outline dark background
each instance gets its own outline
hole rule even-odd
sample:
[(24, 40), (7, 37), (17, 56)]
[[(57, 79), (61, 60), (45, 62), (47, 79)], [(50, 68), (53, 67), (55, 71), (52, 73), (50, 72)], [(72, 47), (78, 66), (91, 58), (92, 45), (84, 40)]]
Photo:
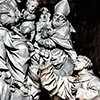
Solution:
[[(71, 8), (71, 12), (67, 17), (70, 22), (71, 22), (75, 29), (77, 33), (72, 33), (72, 37), (74, 48), (78, 54), (84, 55), (88, 57), (92, 60), (93, 64), (93, 69), (95, 74), (99, 77), (100, 77), (100, 0), (68, 0), (69, 3)], [(48, 7), (48, 8), (51, 12), (53, 14), (54, 9), (54, 5), (59, 1), (61, 0), (39, 0), (41, 1), (41, 5)]]

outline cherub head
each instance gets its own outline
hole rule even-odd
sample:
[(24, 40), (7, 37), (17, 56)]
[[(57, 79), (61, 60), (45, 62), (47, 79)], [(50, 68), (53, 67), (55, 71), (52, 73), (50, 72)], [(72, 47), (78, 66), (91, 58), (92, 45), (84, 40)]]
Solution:
[(42, 22), (46, 22), (50, 21), (50, 19), (51, 15), (49, 10), (45, 7), (43, 7), (40, 9), (41, 13), (40, 19)]
[(34, 14), (39, 4), (37, 1), (33, 0), (28, 0), (26, 4), (27, 10), (32, 14)]

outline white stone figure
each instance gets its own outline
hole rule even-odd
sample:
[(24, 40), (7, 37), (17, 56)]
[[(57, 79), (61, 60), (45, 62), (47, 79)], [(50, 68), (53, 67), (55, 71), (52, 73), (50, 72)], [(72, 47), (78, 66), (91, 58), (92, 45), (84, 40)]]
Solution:
[[(3, 33), (4, 31), (5, 35), (1, 42), (0, 43), (0, 48), (3, 48), (1, 49), (0, 50), (0, 73), (2, 70), (2, 76), (0, 80), (2, 80), (4, 81), (0, 83), (2, 88), (0, 88), (0, 90), (2, 90), (4, 88), (5, 91), (1, 91), (1, 100), (6, 100), (6, 96), (5, 96), (8, 91), (8, 93), (7, 97), (10, 99), (8, 100), (17, 100), (17, 95), (19, 99), (23, 98), (25, 99), (23, 96), (25, 92), (26, 93), (25, 97), (30, 98), (26, 100), (31, 100), (29, 99), (33, 98), (37, 100), (39, 99), (39, 95), (37, 95), (41, 90), (40, 91), (39, 77), (38, 73), (39, 67), (36, 62), (32, 59), (31, 58), (32, 53), (34, 53), (34, 49), (31, 47), (33, 46), (29, 41), (26, 36), (29, 35), (28, 31), (24, 32), (24, 34), (17, 34), (16, 32), (16, 35), (10, 35), (8, 34), (12, 32), (10, 31), (5, 28), (1, 27), (0, 29), (0, 33)], [(9, 94), (10, 92), (10, 88), (13, 93)], [(11, 96), (11, 98), (9, 98), (10, 94)], [(16, 94), (17, 93), (19, 94)]]
[[(57, 70), (55, 70), (55, 74), (56, 72), (59, 76), (59, 73), (63, 73), (63, 74), (65, 73), (69, 75), (71, 75), (73, 68), (73, 67), (72, 63), (76, 59), (77, 55), (74, 49), (73, 48), (73, 47), (70, 35), (71, 35), (71, 32), (75, 32), (75, 31), (71, 24), (66, 18), (66, 17), (70, 12), (70, 8), (67, 0), (63, 0), (61, 1), (57, 4), (56, 4), (55, 8), (55, 12), (54, 14), (52, 23), (54, 28), (54, 33), (51, 34), (55, 34), (51, 37), (52, 39), (56, 44), (62, 48), (62, 50), (56, 50), (56, 49), (52, 51), (52, 55), (53, 55), (52, 61), (54, 65), (55, 66), (59, 68), (57, 69), (61, 68), (60, 71), (57, 72)], [(70, 60), (72, 60), (72, 62), (71, 62)], [(60, 59), (58, 58), (61, 57)], [(61, 67), (62, 65), (62, 69)], [(58, 62), (60, 63), (57, 63)]]
[(41, 81), (43, 88), (44, 88), (50, 92), (51, 96), (58, 95), (60, 98), (70, 100), (77, 100), (75, 99), (82, 100), (99, 100), (100, 98), (100, 79), (96, 77), (93, 73), (89, 68), (91, 68), (92, 64), (91, 60), (85, 56), (78, 56), (75, 62), (74, 63), (75, 67), (74, 68), (74, 72), (75, 70), (78, 74), (67, 77), (68, 76), (60, 77), (62, 76), (57, 76), (53, 71), (53, 67), (51, 63), (50, 58), (48, 59), (44, 59), (46, 60), (45, 64), (46, 65), (41, 67)]
[[(27, 8), (22, 11), (24, 20), (22, 24), (21, 25), (20, 27), (19, 25), (19, 29), (16, 28), (13, 30), (19, 34), (20, 32), (20, 34), (24, 34), (29, 33), (28, 34), (28, 37), (25, 36), (25, 35), (24, 36), (29, 39), (28, 45), (30, 45), (30, 48), (31, 46), (34, 51), (33, 46), (30, 42), (32, 42), (34, 38), (35, 34), (35, 19), (36, 17), (34, 13), (35, 13), (37, 6), (38, 8), (39, 3), (37, 1), (29, 0), (28, 0), (26, 4), (26, 6)], [(30, 52), (31, 60), (30, 66), (28, 71), (27, 82), (26, 84), (28, 88), (28, 95), (33, 96), (31, 97), (35, 99), (33, 100), (38, 100), (39, 98), (39, 93), (41, 92), (40, 87), (39, 79), (40, 79), (38, 72), (39, 74), (39, 66), (37, 62), (32, 58), (34, 53), (37, 54), (33, 51), (31, 54)]]
[[(6, 56), (4, 44), (7, 44), (9, 47), (11, 40), (10, 42), (11, 39), (11, 34), (12, 36), (11, 32), (6, 28), (2, 26), (6, 26), (14, 24), (19, 20), (20, 16), (20, 11), (18, 10), (17, 1), (16, 3), (17, 0), (16, 1), (14, 0), (0, 0), (0, 45), (2, 49), (0, 51), (0, 55), (1, 53), (0, 58), (1, 56), (2, 60), (5, 60)], [(4, 68), (2, 67), (6, 68), (3, 66), (4, 65), (0, 66), (0, 67)], [(19, 1), (21, 2), (22, 1), (18, 0)]]
[(18, 7), (17, 4), (15, 0), (1, 0), (0, 5), (0, 15), (1, 23), (6, 26), (7, 25), (11, 24), (9, 25), (11, 25), (18, 21), (20, 18), (21, 14), (19, 10), (18, 11)]
[[(8, 22), (10, 21), (4, 22), (7, 20), (0, 19), (0, 23), (1, 21), (4, 26), (10, 25), (13, 31), (11, 31), (5, 28), (1, 25), (0, 28), (0, 48), (3, 48), (1, 49), (0, 50), (0, 74), (2, 75), (0, 79), (1, 80), (3, 80), (0, 83), (1, 84), (0, 93), (1, 100), (8, 100), (9, 97), (9, 100), (23, 100), (21, 99), (28, 100), (34, 99), (38, 100), (39, 98), (38, 92), (39, 94), (40, 92), (39, 81), (38, 74), (37, 76), (39, 67), (36, 68), (37, 65), (35, 65), (36, 63), (37, 62), (33, 63), (35, 61), (31, 59), (31, 56), (34, 52), (33, 46), (30, 42), (28, 37), (30, 34), (30, 27), (23, 27), (23, 29), (21, 24), (20, 28), (21, 27), (20, 29), (17, 28), (15, 22), (16, 21)], [(15, 20), (16, 16), (13, 16), (11, 12), (10, 14), (9, 11), (7, 17), (9, 20), (9, 16), (12, 16)], [(26, 93), (26, 96), (25, 94), (23, 93)], [(4, 7), (5, 3), (3, 6)], [(15, 25), (15, 26), (11, 26), (14, 25)], [(1, 72), (2, 70), (2, 74)], [(25, 95), (25, 97), (23, 96)], [(32, 28), (32, 25), (31, 26)]]
[(0, 27), (0, 100), (6, 100), (6, 98), (9, 98), (10, 94), (8, 97), (7, 92), (9, 95), (9, 85), (7, 84), (10, 84), (11, 79), (10, 81), (11, 75), (9, 71), (9, 69), (7, 65), (7, 55), (5, 47), (5, 44), (9, 45), (10, 42), (9, 39), (11, 36), (10, 32), (8, 32), (10, 31), (5, 28), (1, 26)]
[(24, 14), (24, 16), (23, 14), (24, 19), (31, 20), (35, 19), (36, 16), (34, 14), (39, 4), (37, 0), (27, 0), (26, 5), (26, 10), (23, 10)]
[(27, 0), (26, 5), (26, 9), (23, 9), (22, 12), (23, 15), (22, 16), (24, 20), (24, 21), (21, 25), (21, 29), (19, 30), (23, 30), (23, 27), (25, 29), (26, 28), (30, 28), (31, 29), (30, 32), (31, 36), (30, 41), (34, 42), (33, 41), (35, 33), (35, 21), (36, 17), (35, 14), (34, 14), (39, 4), (38, 1), (34, 0)]
[(50, 19), (51, 15), (49, 10), (45, 7), (42, 7), (40, 10), (41, 14), (39, 20), (39, 22), (37, 22), (37, 30), (38, 32), (42, 31), (42, 29), (46, 28), (50, 29), (51, 27), (51, 23)]
[[(34, 53), (35, 53), (32, 43), (30, 42), (30, 38), (28, 38), (30, 34), (30, 30), (32, 30), (28, 27), (26, 28), (25, 26), (22, 31), (18, 30), (17, 28), (13, 26), (12, 29), (13, 27), (14, 32), (17, 32), (15, 33), (17, 34), (12, 36), (12, 40), (15, 42), (12, 42), (16, 44), (16, 39), (17, 41), (17, 42), (21, 43), (14, 46), (17, 47), (18, 45), (22, 47), (20, 47), (21, 50), (21, 48), (24, 49), (24, 46), (23, 48), (22, 45), (21, 41), (26, 42), (26, 47), (27, 45), (28, 53), (26, 49), (24, 53), (24, 50), (18, 51), (18, 54), (21, 54), (19, 53), (23, 54), (23, 57), (20, 58), (25, 59), (25, 61), (27, 60), (24, 56), (25, 54), (28, 55), (28, 60), (30, 61), (26, 62), (27, 66), (26, 68), (28, 68), (26, 75), (24, 74), (26, 77), (26, 81), (24, 83), (25, 85), (26, 86), (21, 88), (24, 93), (24, 91), (27, 92), (26, 97), (28, 96), (29, 97), (34, 99), (35, 100), (39, 100), (39, 95), (40, 97), (39, 93), (41, 92), (40, 85), (40, 80), (39, 82), (40, 77), (39, 68), (40, 68), (38, 64), (33, 58)], [(20, 59), (21, 63), (23, 60)], [(25, 65), (21, 66), (23, 67), (23, 66), (25, 67)], [(25, 70), (25, 68), (23, 69)], [(21, 76), (20, 74), (19, 76)], [(25, 43), (24, 44), (25, 46)]]
[(78, 56), (78, 57), (74, 64), (75, 66), (74, 71), (76, 71), (79, 73), (74, 77), (69, 77), (69, 79), (67, 79), (75, 85), (72, 87), (76, 92), (75, 98), (78, 98), (80, 100), (96, 100), (98, 97), (100, 100), (100, 79), (96, 77), (91, 69), (92, 63), (90, 59), (88, 57), (84, 56)]
[[(20, 83), (20, 80), (22, 85), (20, 86), (22, 91), (27, 93), (26, 96), (27, 97), (33, 98), (34, 100), (38, 100), (39, 98), (39, 93), (41, 92), (40, 88), (39, 77), (38, 70), (39, 72), (39, 65), (37, 65), (37, 62), (36, 62), (31, 58), (34, 53), (34, 49), (33, 46), (30, 41), (29, 38), (27, 38), (30, 34), (30, 28), (28, 28), (22, 31), (24, 32), (20, 34), (21, 35), (17, 34), (12, 36), (13, 44), (14, 45), (17, 50), (18, 48), (17, 52), (15, 51), (13, 51), (13, 54), (11, 54), (8, 52), (9, 53), (9, 57), (13, 56), (12, 57), (11, 59), (9, 58), (13, 64), (14, 65), (18, 65), (14, 67), (18, 67), (15, 69), (20, 69), (18, 71), (20, 70), (19, 74), (17, 75), (16, 75), (16, 71), (18, 73), (17, 70), (12, 72), (14, 73), (13, 74), (20, 78), (18, 80)], [(15, 84), (18, 84), (19, 85), (15, 79), (16, 79), (16, 77), (13, 79), (15, 80)], [(16, 62), (12, 61), (15, 59), (16, 59)], [(17, 56), (14, 56), (15, 55)]]
[(51, 23), (50, 19), (51, 15), (49, 10), (45, 7), (42, 7), (40, 10), (41, 13), (40, 16), (39, 20), (36, 24), (36, 33), (37, 31), (35, 39), (36, 40), (34, 44), (35, 49), (37, 53), (38, 54), (36, 54), (33, 56), (35, 60), (36, 59), (39, 63), (40, 64), (44, 63), (43, 62), (42, 56), (41, 58), (39, 54), (39, 53), (42, 47), (44, 47), (44, 45), (40, 46), (42, 42), (41, 42), (40, 38), (44, 38), (42, 39), (48, 38), (48, 34), (47, 33), (50, 29), (51, 31), (52, 26), (51, 28)]
[(20, 16), (20, 11), (18, 10), (17, 3), (15, 0), (1, 0), (0, 3), (0, 24), (1, 22), (0, 31), (0, 49), (1, 47), (0, 52), (0, 59), (1, 57), (0, 62), (0, 72), (4, 72), (3, 71), (6, 73), (10, 73), (8, 72), (9, 68), (7, 66), (7, 60), (6, 57), (7, 59), (6, 55), (7, 57), (5, 46), (6, 43), (8, 47), (9, 46), (10, 46), (11, 41), (11, 37), (12, 33), (7, 29), (2, 26), (6, 26), (14, 24), (19, 20)]
[(38, 41), (39, 47), (42, 47), (42, 49), (50, 50), (52, 54), (52, 62), (54, 66), (54, 72), (58, 75), (64, 76), (64, 75), (66, 76), (67, 74), (67, 76), (72, 74), (73, 70), (73, 66), (72, 62), (76, 59), (77, 55), (73, 48), (71, 38), (70, 39), (71, 32), (75, 32), (75, 31), (71, 24), (66, 18), (67, 14), (68, 15), (70, 11), (69, 5), (67, 1), (68, 0), (61, 0), (55, 7), (55, 11), (52, 22), (53, 26), (53, 29), (52, 27), (48, 30), (47, 31), (44, 27), (44, 31), (42, 31), (41, 35), (37, 33), (36, 38), (37, 43)]
[(50, 95), (50, 97), (56, 97), (57, 96), (61, 98), (61, 99), (74, 100), (75, 100), (75, 99), (71, 92), (71, 88), (72, 84), (68, 81), (67, 76), (62, 76), (64, 77), (56, 75), (53, 70), (54, 70), (54, 69), (51, 62), (51, 56), (50, 52), (47, 52), (47, 53), (49, 57), (50, 58), (46, 57), (45, 58), (44, 50), (42, 50), (40, 54), (44, 56), (45, 61), (46, 61), (44, 65), (40, 67), (41, 73), (40, 75), (42, 87), (48, 91)]
[[(0, 46), (1, 50), (0, 51), (0, 72), (2, 72), (1, 80), (2, 88), (1, 87), (0, 90), (2, 89), (0, 98), (2, 100), (14, 100), (12, 99), (16, 100), (18, 95), (20, 96), (20, 92), (21, 94), (22, 93), (24, 93), (20, 91), (24, 90), (22, 89), (24, 86), (25, 79), (27, 70), (29, 66), (28, 62), (29, 58), (30, 57), (28, 48), (26, 39), (23, 38), (17, 34), (16, 36), (12, 38), (12, 34), (11, 34), (12, 32), (7, 29), (3, 27), (0, 27), (0, 34), (4, 35), (2, 37), (1, 35)], [(19, 91), (19, 95), (18, 93), (17, 95), (16, 92), (17, 91)], [(13, 94), (16, 95), (16, 96), (13, 97)], [(12, 86), (14, 90), (11, 89)], [(14, 93), (10, 92), (13, 91)], [(26, 55), (23, 54), (27, 53), (26, 54)], [(22, 98), (23, 94), (21, 96)], [(20, 97), (19, 98), (21, 99)]]

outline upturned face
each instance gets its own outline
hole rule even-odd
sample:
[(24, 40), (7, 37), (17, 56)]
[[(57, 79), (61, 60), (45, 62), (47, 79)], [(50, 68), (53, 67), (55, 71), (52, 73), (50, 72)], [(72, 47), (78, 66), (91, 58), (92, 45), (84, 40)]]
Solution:
[(27, 10), (31, 13), (35, 13), (36, 10), (38, 6), (38, 3), (35, 3), (31, 1), (27, 3)]
[(59, 14), (55, 13), (57, 14), (54, 14), (53, 18), (52, 23), (54, 27), (55, 28), (61, 26), (65, 21), (65, 17), (63, 15)]
[(74, 63), (74, 67), (75, 65), (74, 69), (75, 71), (79, 71), (83, 69), (84, 69), (85, 65), (86, 67), (87, 62), (88, 61), (86, 61), (81, 58), (77, 58), (75, 62)]

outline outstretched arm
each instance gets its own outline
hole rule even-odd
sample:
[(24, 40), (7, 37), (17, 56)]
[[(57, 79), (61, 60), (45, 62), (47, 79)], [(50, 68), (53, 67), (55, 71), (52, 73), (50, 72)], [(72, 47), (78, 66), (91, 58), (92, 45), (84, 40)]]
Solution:
[(57, 95), (63, 99), (65, 99), (69, 98), (69, 100), (74, 100), (73, 96), (72, 95), (70, 90), (69, 89), (69, 88), (71, 84), (68, 82), (67, 77), (63, 77), (59, 76), (59, 78), (55, 73), (54, 75), (53, 68), (52, 64), (49, 58), (45, 63), (45, 65), (42, 65), (40, 69), (41, 69), (41, 74), (40, 78), (41, 76), (41, 81), (43, 88), (44, 88), (49, 92), (51, 96)]

